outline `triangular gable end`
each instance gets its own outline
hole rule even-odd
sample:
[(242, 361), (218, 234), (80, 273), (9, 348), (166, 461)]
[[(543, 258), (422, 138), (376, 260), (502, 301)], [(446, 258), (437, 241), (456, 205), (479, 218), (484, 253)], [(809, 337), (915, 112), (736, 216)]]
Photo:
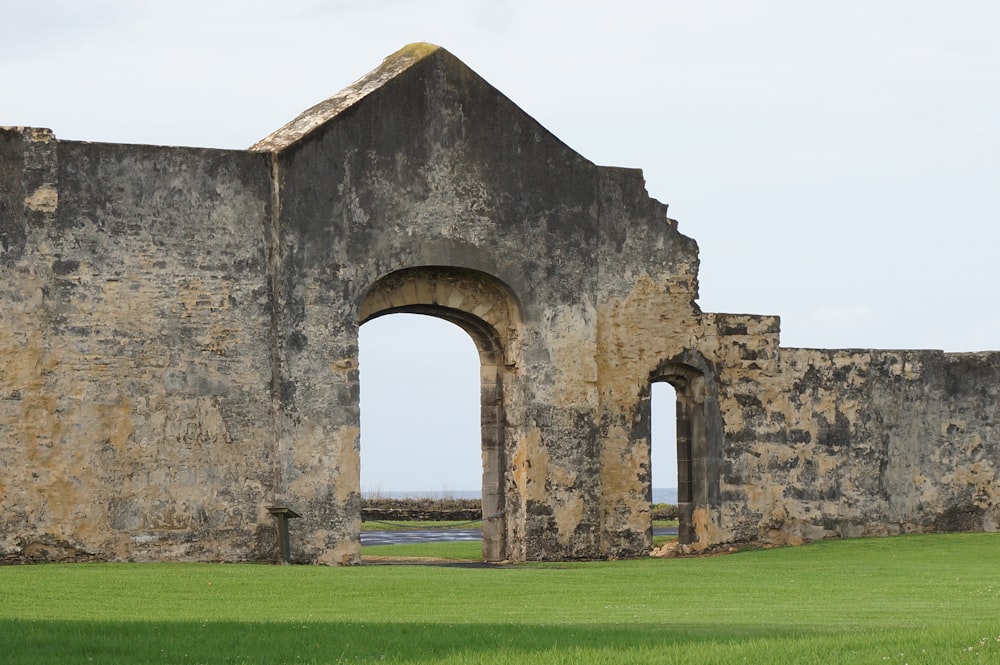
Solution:
[(536, 126), (537, 130), (549, 140), (556, 143), (585, 161), (590, 161), (567, 145), (451, 53), (439, 46), (422, 41), (405, 46), (385, 59), (379, 66), (333, 96), (313, 106), (285, 125), (251, 146), (249, 150), (255, 152), (282, 152), (300, 143), (349, 109), (410, 71), (425, 60), (438, 59), (440, 65), (460, 74), (462, 78), (472, 78), (505, 102)]

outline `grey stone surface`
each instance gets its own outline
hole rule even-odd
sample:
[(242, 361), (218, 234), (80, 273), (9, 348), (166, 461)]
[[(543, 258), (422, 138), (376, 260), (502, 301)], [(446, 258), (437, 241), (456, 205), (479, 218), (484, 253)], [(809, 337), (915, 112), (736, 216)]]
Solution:
[(286, 505), (302, 516), (291, 524), (292, 561), (347, 565), (359, 561), (360, 498), (357, 333), (362, 322), (391, 312), (415, 312), (448, 318), (470, 332), (481, 358), (485, 559), (522, 561), (640, 556), (650, 550), (649, 395), (651, 381), (670, 381), (678, 394), (682, 548), (693, 551), (739, 542), (797, 543), (820, 538), (943, 530), (997, 530), (1000, 353), (950, 354), (934, 351), (781, 349), (777, 317), (701, 312), (698, 306), (698, 249), (644, 188), (641, 171), (596, 166), (571, 150), (446, 51), (421, 43), (401, 50), (360, 81), (243, 152), (58, 141), (48, 129), (0, 129), (0, 558), (276, 561), (275, 524), (267, 506)]

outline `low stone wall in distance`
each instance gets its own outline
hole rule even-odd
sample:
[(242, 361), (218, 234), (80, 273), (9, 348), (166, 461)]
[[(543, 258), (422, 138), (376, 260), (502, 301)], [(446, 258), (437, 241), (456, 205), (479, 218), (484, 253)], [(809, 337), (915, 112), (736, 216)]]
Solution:
[(362, 500), (362, 521), (473, 521), (482, 519), (481, 499), (455, 499), (407, 498), (403, 499), (383, 498), (371, 498)]
[[(445, 498), (441, 499), (417, 498), (394, 499), (390, 498), (367, 498), (362, 500), (362, 521), (474, 521), (482, 519), (482, 508), (480, 499), (463, 499)], [(677, 520), (677, 506), (672, 504), (654, 504), (652, 508), (652, 520)]]

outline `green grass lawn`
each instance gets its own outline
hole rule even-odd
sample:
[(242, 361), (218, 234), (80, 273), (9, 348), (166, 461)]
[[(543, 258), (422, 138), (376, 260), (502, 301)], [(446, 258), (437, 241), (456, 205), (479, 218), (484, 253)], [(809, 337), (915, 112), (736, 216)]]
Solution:
[(432, 529), (482, 529), (482, 521), (451, 521), (447, 520), (435, 521), (384, 521), (368, 520), (362, 522), (361, 529), (366, 531), (375, 530), (409, 530)]
[(1000, 534), (960, 534), (826, 542), (805, 547), (750, 551), (716, 557), (584, 563), (532, 564), (490, 569), (437, 566), (367, 566), (341, 568), (220, 564), (87, 564), (0, 567), (0, 663), (614, 663), (1000, 663)]
[(366, 546), (362, 548), (362, 557), (374, 557), (431, 558), (470, 562), (482, 561), (482, 541), (456, 541), (454, 542), (440, 542)]

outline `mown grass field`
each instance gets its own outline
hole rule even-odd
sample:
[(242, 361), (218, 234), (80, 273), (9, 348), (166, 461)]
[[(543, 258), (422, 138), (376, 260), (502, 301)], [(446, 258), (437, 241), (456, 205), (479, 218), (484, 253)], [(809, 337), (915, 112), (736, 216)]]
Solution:
[(431, 529), (476, 528), (481, 528), (482, 524), (482, 520), (470, 521), (440, 520), (428, 520), (416, 522), (411, 521), (373, 520), (368, 520), (361, 523), (361, 529), (365, 531), (376, 530), (398, 530)]
[(535, 564), (489, 569), (442, 566), (365, 566), (349, 568), (211, 564), (87, 564), (0, 567), (0, 662), (10, 663), (774, 663), (1000, 663), (1000, 534), (957, 534), (830, 542), (795, 548), (749, 551), (716, 557), (583, 563)]

